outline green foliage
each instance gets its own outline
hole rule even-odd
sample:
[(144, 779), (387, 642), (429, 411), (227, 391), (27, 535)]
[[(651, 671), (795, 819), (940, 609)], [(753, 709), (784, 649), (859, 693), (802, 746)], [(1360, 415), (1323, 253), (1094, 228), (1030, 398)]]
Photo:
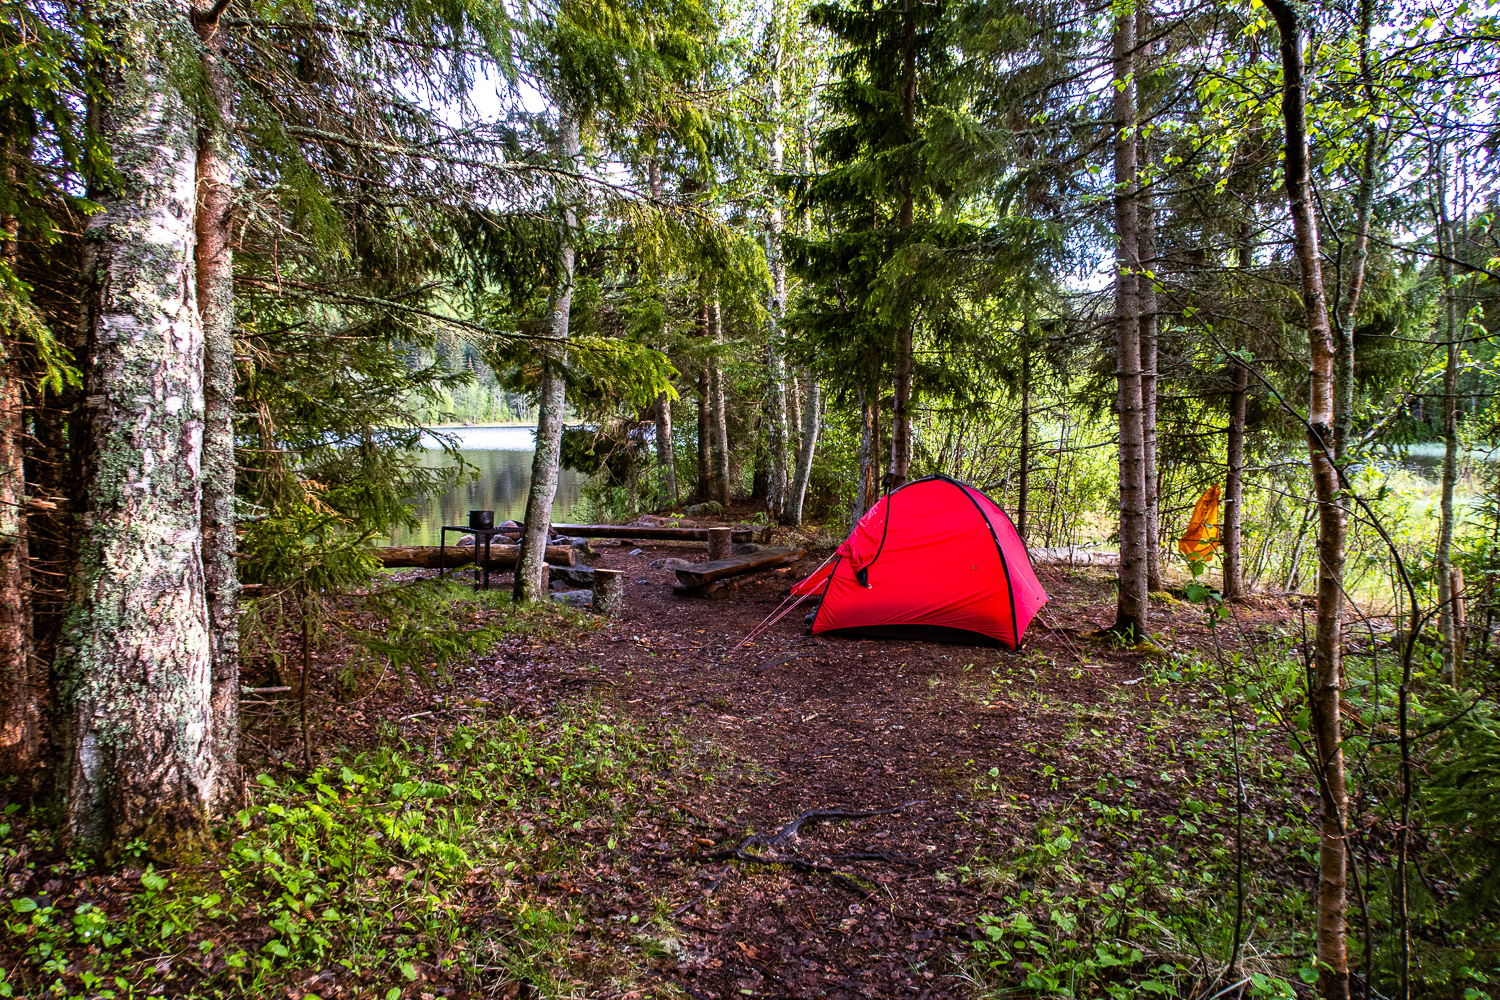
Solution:
[[(173, 871), (146, 869), (128, 911), (116, 914), (84, 901), (63, 908), (31, 896), (10, 900), (4, 929), (6, 948), (24, 959), (0, 985), (38, 996), (42, 990), (122, 998), (169, 988), (175, 996), (214, 997), (279, 995), (313, 970), (331, 969), (382, 996), (425, 975), (472, 986), (498, 969), (550, 993), (572, 979), (570, 939), (584, 931), (581, 912), (537, 905), (515, 890), (520, 879), (586, 858), (596, 841), (633, 812), (652, 781), (641, 776), (683, 766), (680, 750), (584, 705), (552, 718), (524, 720), (505, 717), (469, 724), (427, 743), (389, 735), (378, 748), (344, 754), (302, 779), (292, 774), (260, 774), (249, 805), (220, 834), (226, 850), (215, 864)], [(8, 858), (17, 859), (15, 837), (7, 824), (0, 831)], [(471, 905), (480, 905), (501, 920), (474, 923)]]

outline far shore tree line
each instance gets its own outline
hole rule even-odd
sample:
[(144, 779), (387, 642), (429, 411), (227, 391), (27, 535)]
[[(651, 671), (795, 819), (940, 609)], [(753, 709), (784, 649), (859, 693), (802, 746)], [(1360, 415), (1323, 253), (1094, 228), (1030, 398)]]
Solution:
[[(241, 787), (240, 669), (273, 620), (308, 633), (325, 603), (366, 594), (379, 571), (370, 546), (413, 519), (411, 499), (445, 491), (462, 475), (422, 463), (423, 426), (446, 418), (534, 416), (538, 428), (513, 599), (538, 602), (560, 466), (591, 472), (589, 503), (603, 517), (748, 501), (774, 525), (820, 524), (835, 539), (887, 492), (930, 472), (957, 475), (993, 492), (1034, 547), (1103, 535), (1118, 543), (1115, 640), (1150, 640), (1154, 597), (1172, 586), (1222, 620), (1256, 588), (1316, 592), (1306, 638), (1302, 756), (1318, 798), (1317, 991), (1338, 1000), (1378, 974), (1411, 997), (1417, 876), (1411, 869), (1421, 741), (1412, 694), (1429, 680), (1456, 698), (1493, 701), (1500, 477), (1461, 478), (1465, 447), (1495, 436), (1496, 151), (1500, 21), (1469, 3), (1111, 0), (770, 0), (753, 8), (691, 0), (664, 3), (260, 0), (0, 2), (0, 114), (6, 179), (0, 201), (0, 766), (12, 794), (51, 804), (72, 853), (107, 860), (142, 839), (163, 858), (201, 841)], [(1370, 766), (1349, 752), (1350, 629), (1381, 615), (1400, 689), (1378, 750), (1396, 763), (1370, 794), (1400, 815), (1379, 851), (1393, 914), (1372, 957), (1370, 886), (1351, 857), (1350, 790)], [(1172, 545), (1199, 493), (1223, 484), (1222, 557), (1216, 577), (1187, 576)], [(1378, 464), (1409, 443), (1438, 440), (1444, 451), (1431, 515)], [(1368, 925), (1351, 975), (1350, 900)]]

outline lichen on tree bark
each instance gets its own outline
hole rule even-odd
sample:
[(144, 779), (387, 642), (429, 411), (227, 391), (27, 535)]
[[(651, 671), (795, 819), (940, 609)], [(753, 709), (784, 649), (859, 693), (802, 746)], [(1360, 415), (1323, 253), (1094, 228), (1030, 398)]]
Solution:
[(82, 543), (60, 658), (65, 725), (65, 814), (70, 847), (77, 853), (105, 854), (140, 836), (158, 853), (170, 853), (201, 833), (212, 790), (210, 643), (200, 543), (201, 465), (204, 424), (203, 333), (195, 296), (194, 248), (196, 127), (174, 71), (178, 61), (195, 57), (196, 47), (186, 2), (154, 2), (122, 8), (111, 32), (126, 58), (110, 68), (102, 120), (120, 178), (89, 223), (91, 289), (87, 398), (90, 457)]

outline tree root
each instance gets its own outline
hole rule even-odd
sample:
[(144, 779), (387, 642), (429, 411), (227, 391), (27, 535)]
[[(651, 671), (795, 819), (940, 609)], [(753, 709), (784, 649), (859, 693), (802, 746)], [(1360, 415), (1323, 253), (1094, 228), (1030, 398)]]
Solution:
[(752, 845), (778, 848), (798, 838), (801, 828), (806, 825), (833, 820), (853, 820), (897, 813), (920, 804), (920, 800), (911, 800), (900, 805), (877, 810), (861, 811), (827, 810), (809, 810), (805, 811), (774, 834), (767, 837), (756, 835), (749, 837), (740, 846), (739, 850)]
[[(920, 800), (912, 800), (895, 807), (863, 811), (829, 810), (807, 810), (770, 836), (752, 835), (734, 847), (699, 856), (695, 860), (706, 862), (729, 860), (787, 868), (800, 873), (824, 875), (866, 899), (875, 894), (849, 874), (829, 865), (817, 864), (795, 856), (762, 855), (749, 852), (747, 848), (757, 846), (777, 849), (796, 839), (804, 826), (823, 821), (861, 819), (896, 813), (920, 804)], [(921, 867), (920, 862), (875, 852), (855, 852), (839, 856), (834, 860), (853, 861), (881, 861), (892, 864)]]

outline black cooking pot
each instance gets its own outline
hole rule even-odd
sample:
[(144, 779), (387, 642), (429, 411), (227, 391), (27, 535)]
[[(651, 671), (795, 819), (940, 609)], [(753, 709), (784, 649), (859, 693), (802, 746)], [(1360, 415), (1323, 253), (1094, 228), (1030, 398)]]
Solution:
[(484, 530), (492, 529), (494, 525), (494, 510), (470, 510), (468, 525), (469, 529)]

